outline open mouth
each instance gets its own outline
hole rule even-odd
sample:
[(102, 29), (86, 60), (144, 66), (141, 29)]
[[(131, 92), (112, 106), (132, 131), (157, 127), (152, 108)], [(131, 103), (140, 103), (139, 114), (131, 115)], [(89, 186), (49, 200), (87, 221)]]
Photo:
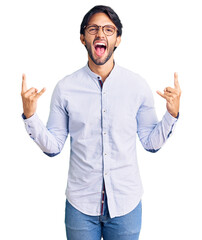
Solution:
[(105, 55), (104, 54), (106, 50), (106, 46), (105, 43), (98, 43), (100, 42), (96, 43), (95, 44), (94, 46), (96, 54), (99, 56)]

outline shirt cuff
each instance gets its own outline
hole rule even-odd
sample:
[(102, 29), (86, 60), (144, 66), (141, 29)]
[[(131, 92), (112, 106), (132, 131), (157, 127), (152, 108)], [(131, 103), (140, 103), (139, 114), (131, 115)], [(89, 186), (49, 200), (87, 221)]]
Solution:
[(34, 119), (36, 117), (36, 113), (34, 113), (31, 117), (27, 118), (26, 117), (24, 114), (24, 113), (21, 115), (24, 121), (25, 120), (26, 121)]
[(23, 112), (22, 117), (24, 120), (27, 119), (25, 115), (24, 114)]
[(27, 119), (23, 113), (22, 116), (25, 126), (26, 130), (30, 137), (34, 140), (36, 139), (36, 128), (39, 128), (40, 126), (39, 119), (36, 113), (35, 113), (30, 117), (28, 118)]
[(176, 118), (171, 115), (167, 110), (164, 116), (164, 117), (166, 124), (166, 128), (170, 130), (169, 131), (167, 138), (170, 137), (170, 136), (175, 128), (176, 124), (177, 121), (179, 117), (179, 112)]
[(178, 120), (179, 116), (179, 111), (177, 117), (176, 118), (171, 115), (167, 110), (164, 116), (166, 120), (169, 125), (172, 125)]

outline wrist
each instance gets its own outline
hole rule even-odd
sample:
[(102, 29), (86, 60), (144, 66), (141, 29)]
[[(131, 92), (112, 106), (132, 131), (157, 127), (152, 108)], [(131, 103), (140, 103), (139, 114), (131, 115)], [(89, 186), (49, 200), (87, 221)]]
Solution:
[(25, 113), (24, 111), (23, 116), (24, 117), (22, 118), (27, 119), (33, 116), (35, 114)]
[(178, 118), (179, 114), (179, 112), (175, 113), (170, 113), (174, 118)]

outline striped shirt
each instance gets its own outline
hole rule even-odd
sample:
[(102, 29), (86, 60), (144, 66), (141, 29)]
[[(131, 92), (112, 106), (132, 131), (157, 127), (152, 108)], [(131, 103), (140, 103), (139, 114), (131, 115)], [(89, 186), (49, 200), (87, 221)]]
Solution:
[(143, 189), (138, 166), (136, 151), (136, 136), (138, 136), (141, 143), (146, 150), (152, 152), (158, 151), (170, 136), (173, 131), (177, 118), (172, 117), (167, 110), (161, 121), (158, 121), (155, 111), (152, 93), (146, 81), (139, 75), (120, 66), (116, 62), (111, 72), (103, 83), (99, 75), (91, 71), (87, 64), (82, 68), (60, 80), (54, 90), (51, 101), (49, 118), (46, 127), (40, 120), (36, 113), (31, 117), (24, 120), (25, 126), (28, 133), (33, 140), (41, 149), (45, 154), (51, 157), (60, 153), (69, 134), (70, 136), (70, 153), (68, 177), (66, 192), (66, 196), (69, 202), (78, 210), (88, 215), (95, 216), (103, 215), (103, 208), (104, 194), (107, 194), (107, 201), (109, 212), (111, 218), (124, 215), (132, 211), (137, 205), (141, 199), (143, 193)]
[[(105, 195), (104, 197), (105, 192), (105, 188), (104, 181), (103, 179), (103, 186), (102, 197), (101, 210), (101, 215), (104, 215), (104, 211), (103, 213), (104, 208), (103, 210)], [(103, 84), (102, 80), (98, 80), (100, 84), (100, 85), (102, 89)]]

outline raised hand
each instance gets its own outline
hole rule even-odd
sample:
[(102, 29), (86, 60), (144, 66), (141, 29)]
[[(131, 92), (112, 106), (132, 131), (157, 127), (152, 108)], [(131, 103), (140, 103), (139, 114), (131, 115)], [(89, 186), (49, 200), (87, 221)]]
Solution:
[(32, 116), (36, 111), (37, 105), (37, 101), (41, 95), (45, 92), (46, 89), (44, 87), (39, 93), (38, 91), (35, 87), (34, 89), (33, 87), (28, 90), (27, 91), (26, 77), (24, 73), (22, 76), (22, 89), (21, 94), (23, 105), (23, 109), (25, 117), (28, 118)]
[(178, 114), (180, 105), (181, 90), (180, 87), (178, 80), (178, 75), (175, 71), (174, 76), (174, 88), (168, 87), (167, 86), (164, 90), (164, 93), (162, 93), (159, 91), (156, 92), (167, 101), (166, 106), (168, 111), (172, 116), (176, 118)]

